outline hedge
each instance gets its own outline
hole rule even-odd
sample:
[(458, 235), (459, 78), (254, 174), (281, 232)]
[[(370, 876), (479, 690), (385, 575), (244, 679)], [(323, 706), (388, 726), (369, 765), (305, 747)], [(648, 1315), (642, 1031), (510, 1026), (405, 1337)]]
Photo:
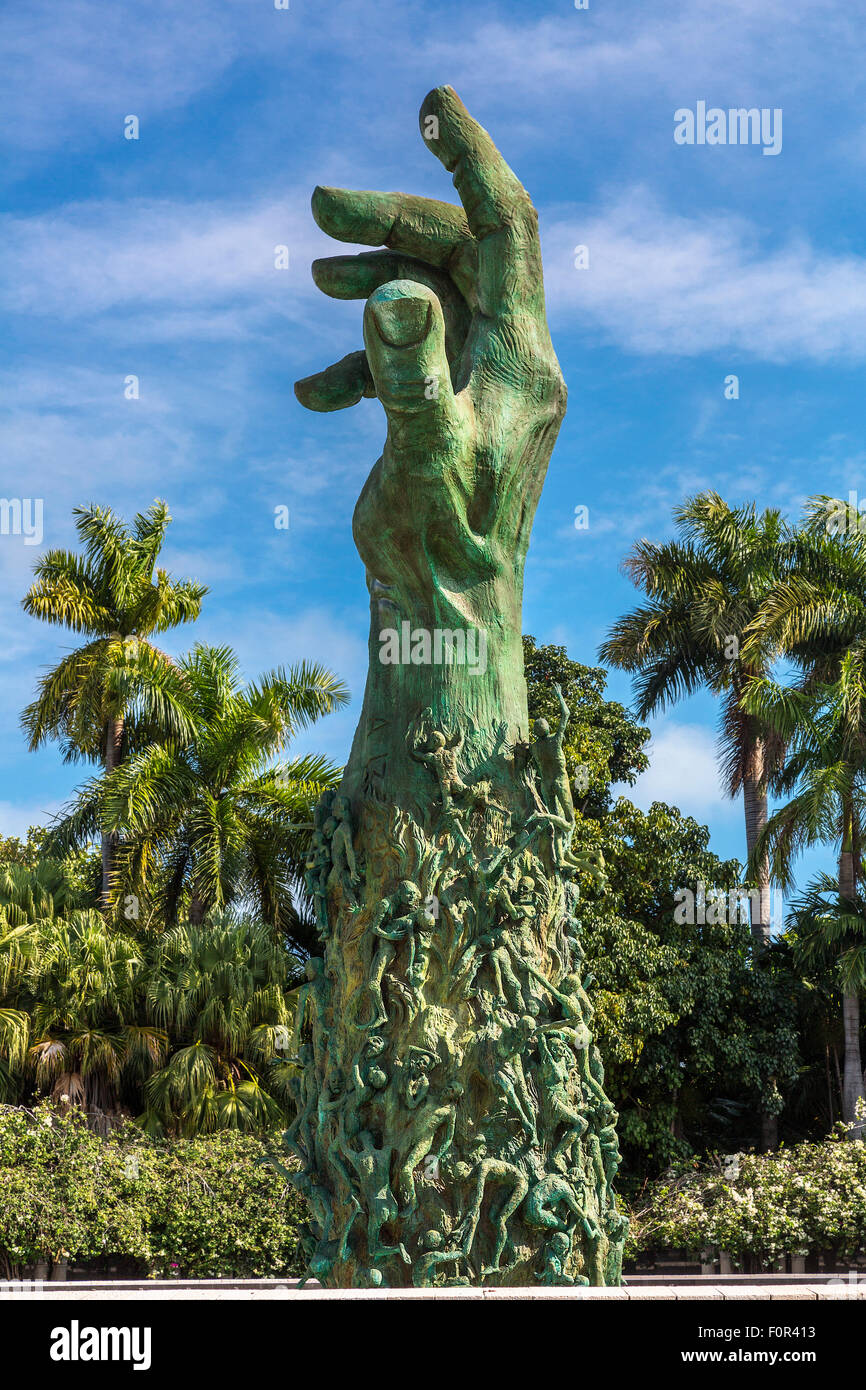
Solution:
[[(262, 1160), (279, 1147), (277, 1135), (267, 1139), (229, 1131), (195, 1139), (153, 1140), (129, 1121), (100, 1138), (73, 1112), (63, 1116), (46, 1103), (33, 1110), (0, 1105), (0, 1272), (13, 1279), (39, 1262), (65, 1260), (103, 1270), (117, 1263), (164, 1278), (299, 1276), (305, 1266), (297, 1231), (305, 1217), (304, 1203), (281, 1174)], [(839, 1260), (854, 1260), (866, 1250), (866, 1144), (837, 1139), (782, 1148), (771, 1154), (746, 1153), (697, 1161), (647, 1185), (630, 1206), (630, 1230), (626, 1258), (633, 1260), (656, 1250), (725, 1250), (736, 1260), (748, 1256), (771, 1262), (783, 1256), (833, 1251)]]
[(262, 1161), (277, 1142), (229, 1131), (203, 1138), (163, 1141), (148, 1139), (130, 1121), (114, 1129), (106, 1139), (94, 1134), (74, 1112), (63, 1117), (46, 1104), (31, 1110), (0, 1105), (0, 1259), (10, 1279), (41, 1261), (66, 1261), (103, 1268), (120, 1263), (157, 1277), (247, 1277), (299, 1274), (304, 1264), (296, 1233), (305, 1216), (302, 1200), (280, 1174)]
[(803, 1143), (768, 1154), (744, 1153), (698, 1161), (648, 1185), (632, 1205), (627, 1258), (633, 1259), (652, 1250), (679, 1249), (695, 1253), (716, 1247), (735, 1257), (754, 1256), (771, 1262), (787, 1254), (804, 1256), (822, 1251), (833, 1251), (838, 1259), (854, 1260), (866, 1250), (866, 1144), (840, 1137), (821, 1142)]

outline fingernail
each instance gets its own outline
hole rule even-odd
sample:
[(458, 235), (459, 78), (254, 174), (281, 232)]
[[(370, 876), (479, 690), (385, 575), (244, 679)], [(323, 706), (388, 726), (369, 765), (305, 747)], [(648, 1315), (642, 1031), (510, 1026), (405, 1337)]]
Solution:
[(371, 304), (370, 310), (374, 318), (378, 334), (386, 344), (397, 347), (407, 346), (421, 342), (427, 334), (430, 314), (430, 304), (428, 300), (415, 298), (399, 298)]

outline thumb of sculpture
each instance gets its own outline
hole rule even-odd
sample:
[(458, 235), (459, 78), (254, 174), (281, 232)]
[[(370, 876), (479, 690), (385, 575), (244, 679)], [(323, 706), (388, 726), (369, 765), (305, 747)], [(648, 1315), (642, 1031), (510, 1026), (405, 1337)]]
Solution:
[(368, 362), (378, 396), (386, 412), (391, 432), (399, 434), (401, 446), (411, 445), (412, 439), (429, 443), (430, 434), (444, 426), (450, 433), (457, 424), (461, 410), (453, 390), (445, 345), (445, 326), (441, 304), (433, 290), (420, 283), (408, 280), (394, 280), (379, 287), (367, 300), (364, 316), (364, 339)]

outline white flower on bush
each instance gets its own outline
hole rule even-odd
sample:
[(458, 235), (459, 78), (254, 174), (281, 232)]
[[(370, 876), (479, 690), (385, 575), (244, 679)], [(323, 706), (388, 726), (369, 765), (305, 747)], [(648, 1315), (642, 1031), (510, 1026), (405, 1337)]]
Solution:
[(649, 1202), (638, 1214), (636, 1248), (687, 1248), (694, 1251), (713, 1246), (730, 1251), (736, 1257), (747, 1254), (774, 1259), (787, 1252), (802, 1254), (834, 1246), (842, 1257), (866, 1250), (866, 1145), (829, 1141), (822, 1143), (806, 1143), (765, 1155), (742, 1154), (722, 1156), (714, 1172), (692, 1167), (679, 1180), (673, 1173), (646, 1194)]

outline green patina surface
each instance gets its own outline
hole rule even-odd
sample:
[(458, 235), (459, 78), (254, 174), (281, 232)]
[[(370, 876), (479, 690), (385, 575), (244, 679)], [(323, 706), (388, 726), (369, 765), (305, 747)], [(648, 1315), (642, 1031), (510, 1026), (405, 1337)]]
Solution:
[(312, 1211), (306, 1238), (311, 1272), (330, 1286), (619, 1282), (624, 1225), (611, 1188), (620, 1157), (582, 966), (577, 874), (588, 867), (571, 851), (574, 811), (561, 745), (568, 716), (529, 729), (521, 643), (522, 575), (533, 519), (567, 396), (547, 327), (536, 214), (525, 190), (451, 88), (432, 91), (421, 108), (421, 135), (453, 176), (462, 206), (401, 194), (316, 189), (312, 208), (319, 226), (339, 240), (386, 249), (315, 262), (315, 282), (332, 297), (364, 299), (364, 349), (296, 386), (300, 401), (314, 410), (333, 410), (376, 395), (388, 416), (387, 442), (357, 501), (353, 534), (367, 570), (371, 612), (369, 672), (362, 714), (341, 787), (319, 804), (307, 878), (317, 909), (324, 956), (311, 960), (297, 1013), (298, 1114), (286, 1137), (303, 1168), (296, 1180)]

